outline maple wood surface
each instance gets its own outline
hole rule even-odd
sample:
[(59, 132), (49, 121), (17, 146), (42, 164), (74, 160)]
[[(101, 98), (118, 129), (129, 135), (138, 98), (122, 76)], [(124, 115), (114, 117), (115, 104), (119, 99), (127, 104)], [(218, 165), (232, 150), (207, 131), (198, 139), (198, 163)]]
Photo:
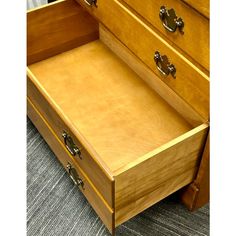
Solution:
[(169, 87), (161, 80), (159, 79), (157, 75), (134, 54), (123, 44), (103, 25), (101, 23), (99, 26), (99, 39), (107, 46), (129, 66), (134, 71), (156, 92), (171, 106), (180, 114), (184, 117), (184, 119), (194, 127), (195, 127), (207, 121), (207, 120), (202, 117), (188, 104), (180, 97)]
[(78, 4), (72, 0), (63, 0), (28, 11), (27, 16), (27, 63), (30, 64), (44, 59), (78, 46), (90, 41), (98, 38), (98, 23)]
[(210, 14), (210, 0), (181, 0), (185, 2), (194, 8), (206, 17), (209, 18)]
[[(158, 0), (160, 1), (152, 0), (148, 1), (148, 4), (146, 1), (128, 0), (120, 0), (121, 2), (125, 2), (155, 27), (170, 40), (181, 49), (184, 51), (200, 64), (202, 64), (209, 71), (209, 20), (200, 14), (196, 11), (190, 6), (184, 3), (180, 0)], [(184, 23), (183, 32), (183, 35), (177, 28), (176, 32), (170, 32), (164, 28), (163, 24), (159, 16), (160, 6), (165, 6), (167, 10), (174, 8), (176, 15), (182, 19)]]
[(34, 64), (29, 66), (30, 69), (37, 79), (40, 84), (63, 111), (71, 121), (84, 136), (94, 148), (110, 169), (114, 171), (152, 150), (190, 130), (191, 126), (172, 108), (159, 96), (151, 89), (123, 62), (102, 43), (98, 40), (93, 42)]
[(134, 14), (126, 7), (122, 3), (117, 0), (105, 1), (107, 0), (99, 0), (98, 7), (88, 7), (83, 0), (75, 0), (80, 4), (85, 7), (88, 11), (102, 23), (124, 44), (148, 66), (155, 73), (160, 77), (160, 73), (154, 60), (154, 55), (157, 50), (162, 55), (166, 55), (169, 59), (170, 63), (174, 64), (176, 71), (176, 78), (174, 79), (171, 75), (162, 77), (162, 81), (165, 83), (175, 92), (198, 112), (204, 119), (209, 119), (209, 76), (203, 72), (165, 40), (162, 36), (152, 29), (141, 19)]

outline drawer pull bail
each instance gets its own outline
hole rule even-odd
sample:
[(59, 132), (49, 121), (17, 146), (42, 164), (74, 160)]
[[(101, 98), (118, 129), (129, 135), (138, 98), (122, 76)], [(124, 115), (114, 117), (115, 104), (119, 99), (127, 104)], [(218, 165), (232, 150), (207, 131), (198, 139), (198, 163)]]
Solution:
[(84, 191), (84, 183), (83, 181), (79, 176), (75, 168), (72, 168), (71, 164), (69, 163), (68, 162), (67, 166), (66, 166), (70, 177), (76, 186), (80, 187), (81, 186)]
[(92, 7), (94, 5), (96, 8), (97, 6), (97, 0), (84, 0), (84, 1), (88, 6)]
[(161, 20), (165, 29), (166, 29), (170, 32), (175, 32), (177, 28), (178, 28), (181, 33), (183, 34), (184, 23), (182, 19), (177, 17), (174, 9), (167, 10), (165, 7), (166, 6), (161, 6), (159, 14)]
[(166, 77), (167, 76), (170, 74), (171, 74), (173, 78), (176, 78), (176, 69), (174, 65), (170, 63), (166, 55), (161, 56), (159, 52), (157, 51), (156, 50), (154, 57), (154, 59), (155, 63), (156, 61), (157, 69), (161, 72), (162, 76)]
[(73, 140), (69, 134), (67, 132), (63, 131), (62, 136), (64, 140), (64, 143), (68, 151), (69, 151), (72, 156), (78, 155), (80, 158), (81, 159), (82, 159), (81, 155), (81, 151), (80, 150), (75, 144)]

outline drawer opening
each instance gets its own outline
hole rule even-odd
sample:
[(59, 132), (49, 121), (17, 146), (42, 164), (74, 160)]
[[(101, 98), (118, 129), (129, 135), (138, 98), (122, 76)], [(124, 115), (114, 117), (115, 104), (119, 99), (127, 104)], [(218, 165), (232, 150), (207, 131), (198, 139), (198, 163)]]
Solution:
[(29, 65), (29, 68), (37, 80), (37, 81), (50, 97), (60, 108), (74, 125), (82, 134), (110, 168), (113, 171), (160, 146), (173, 139), (191, 130), (193, 127), (145, 83), (130, 68), (99, 40), (94, 41), (39, 62)]

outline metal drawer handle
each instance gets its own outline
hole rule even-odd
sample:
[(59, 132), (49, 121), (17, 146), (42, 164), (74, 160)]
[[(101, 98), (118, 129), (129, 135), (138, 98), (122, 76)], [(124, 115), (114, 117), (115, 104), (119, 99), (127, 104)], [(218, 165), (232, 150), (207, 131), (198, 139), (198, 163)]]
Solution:
[(75, 144), (73, 140), (69, 134), (67, 132), (63, 131), (62, 136), (64, 140), (65, 145), (67, 149), (70, 153), (73, 156), (77, 155), (81, 158), (79, 159), (82, 159), (81, 155), (81, 151), (80, 150)]
[(177, 27), (182, 34), (184, 33), (183, 31), (184, 23), (182, 19), (177, 17), (174, 9), (167, 10), (165, 7), (166, 6), (161, 6), (159, 14), (160, 18), (162, 21), (164, 28), (166, 29), (170, 32), (175, 32)]
[(92, 7), (94, 5), (96, 7), (97, 7), (96, 2), (97, 4), (97, 0), (84, 0), (84, 1), (88, 6)]
[(154, 57), (154, 61), (156, 62), (157, 68), (165, 78), (167, 76), (170, 74), (174, 77), (172, 78), (176, 78), (176, 69), (174, 65), (169, 63), (169, 61), (166, 55), (161, 56), (159, 52), (157, 51), (156, 50)]
[(83, 190), (84, 188), (84, 183), (83, 181), (79, 176), (75, 168), (72, 167), (70, 163), (68, 163), (67, 166), (66, 166), (70, 177), (76, 186), (81, 187), (82, 187)]

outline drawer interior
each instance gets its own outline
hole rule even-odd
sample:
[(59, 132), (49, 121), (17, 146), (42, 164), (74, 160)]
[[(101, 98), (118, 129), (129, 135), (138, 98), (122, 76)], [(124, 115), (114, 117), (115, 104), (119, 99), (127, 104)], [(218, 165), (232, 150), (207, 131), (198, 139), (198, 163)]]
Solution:
[(95, 150), (113, 172), (130, 162), (190, 130), (192, 126), (158, 95), (134, 72), (117, 56), (105, 45), (98, 39), (68, 51), (30, 65), (29, 68), (36, 78), (38, 82), (50, 96), (50, 97), (63, 111), (76, 128), (80, 131), (87, 141), (93, 146)]
[[(124, 62), (99, 39), (99, 25), (76, 1), (71, 0), (52, 5), (32, 12), (34, 18), (28, 13), (28, 41), (31, 47), (27, 52), (33, 59), (28, 60), (28, 66), (35, 79), (42, 89), (48, 94), (50, 98), (63, 112), (74, 126), (84, 137), (99, 155), (113, 173), (144, 155), (191, 130), (195, 127), (186, 121), (182, 116), (151, 88)], [(48, 38), (48, 32), (54, 32), (52, 38)], [(45, 18), (49, 19), (44, 23)], [(60, 30), (57, 29), (60, 23)], [(40, 27), (36, 29), (38, 23)], [(73, 19), (74, 23), (70, 24)]]

